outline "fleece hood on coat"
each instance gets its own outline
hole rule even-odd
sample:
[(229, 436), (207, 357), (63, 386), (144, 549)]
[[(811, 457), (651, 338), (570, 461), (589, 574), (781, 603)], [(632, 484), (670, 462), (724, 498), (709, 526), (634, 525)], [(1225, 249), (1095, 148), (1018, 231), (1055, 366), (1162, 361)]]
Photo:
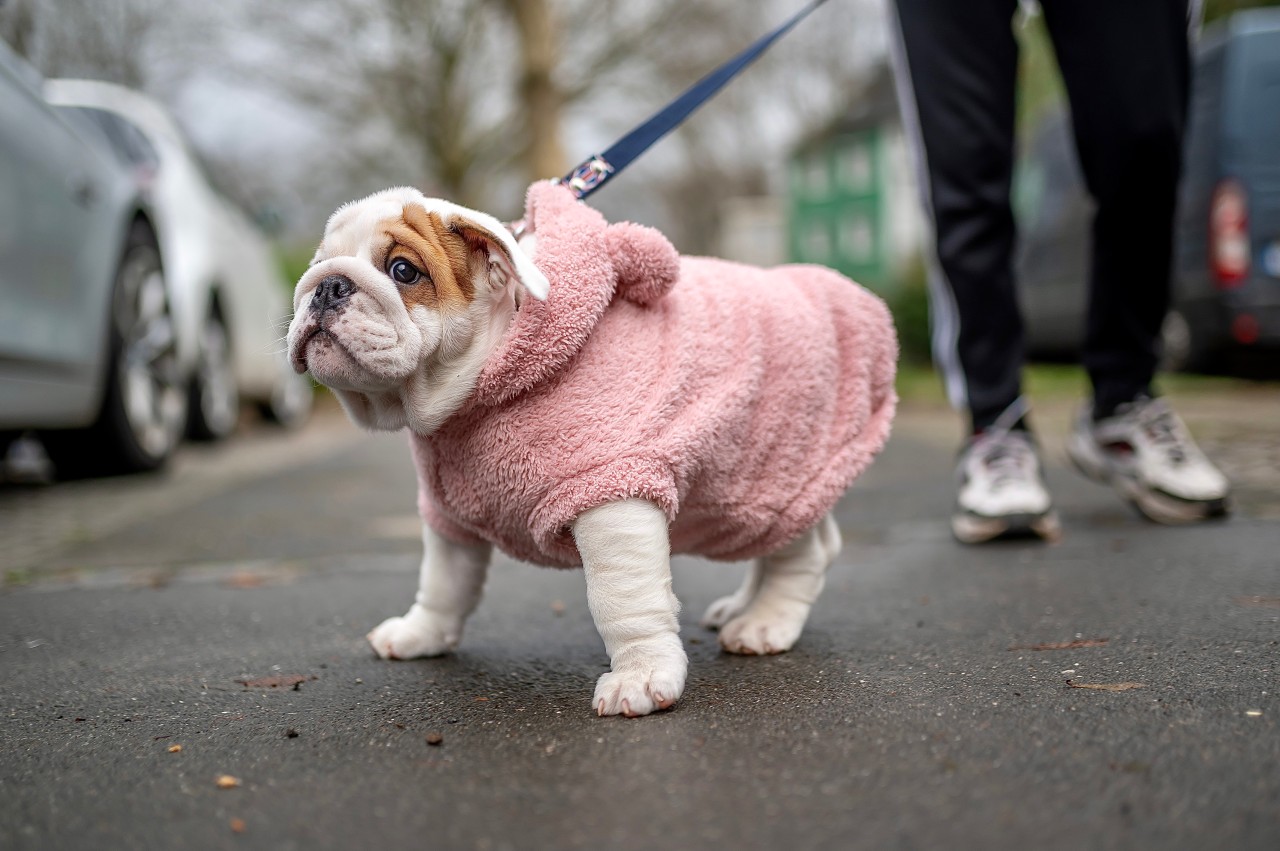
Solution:
[(599, 212), (576, 199), (566, 188), (546, 181), (529, 188), (524, 225), (537, 239), (535, 263), (553, 284), (547, 300), (523, 304), (507, 337), (486, 363), (472, 400), (481, 405), (501, 404), (558, 372), (578, 353), (616, 296), (638, 305), (650, 305), (667, 295), (679, 276), (680, 257), (666, 237), (657, 230), (629, 222), (610, 225)]
[(533, 261), (552, 283), (546, 301), (526, 300), (487, 363), (467, 404), (432, 434), (411, 436), (420, 482), (420, 507), (427, 523), (444, 535), (461, 541), (487, 540), (514, 557), (555, 567), (581, 564), (569, 527), (579, 513), (608, 501), (636, 497), (655, 501), (671, 520), (672, 550), (737, 561), (773, 551), (817, 523), (880, 449), (887, 437), (896, 401), (893, 389), (897, 347), (889, 314), (880, 300), (831, 270), (814, 266), (787, 266), (766, 270), (713, 259), (680, 257), (661, 232), (631, 223), (611, 224), (561, 186), (537, 182), (528, 191), (525, 224), (537, 236)]

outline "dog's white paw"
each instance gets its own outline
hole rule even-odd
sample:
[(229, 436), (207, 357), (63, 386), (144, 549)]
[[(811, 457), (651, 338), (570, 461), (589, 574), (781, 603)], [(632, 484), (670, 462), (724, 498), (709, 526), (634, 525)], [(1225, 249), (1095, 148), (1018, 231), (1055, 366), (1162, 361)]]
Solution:
[(740, 592), (717, 599), (710, 605), (699, 622), (702, 627), (709, 629), (718, 629), (742, 613), (750, 603), (750, 599)]
[(380, 658), (404, 660), (445, 654), (457, 646), (462, 634), (462, 622), (456, 618), (450, 618), (431, 612), (415, 604), (405, 616), (389, 618), (369, 633), (366, 637)]
[(593, 707), (599, 716), (622, 714), (629, 717), (641, 716), (672, 706), (681, 695), (685, 684), (686, 665), (668, 665), (619, 670), (604, 674), (598, 680), (593, 699)]
[(729, 621), (720, 631), (719, 642), (722, 648), (731, 653), (747, 655), (770, 655), (785, 652), (793, 646), (801, 634), (807, 615), (807, 610), (798, 616), (794, 613), (785, 611), (750, 611)]

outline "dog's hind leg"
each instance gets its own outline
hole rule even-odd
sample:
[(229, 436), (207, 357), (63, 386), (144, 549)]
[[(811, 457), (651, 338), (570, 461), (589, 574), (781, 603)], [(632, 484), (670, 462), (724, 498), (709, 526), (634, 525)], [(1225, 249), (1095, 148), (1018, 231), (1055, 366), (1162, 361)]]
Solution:
[(645, 500), (629, 499), (591, 509), (578, 517), (572, 529), (584, 566), (589, 607), (611, 660), (611, 671), (599, 677), (592, 702), (598, 715), (644, 715), (670, 706), (682, 695), (687, 671), (687, 657), (678, 635), (679, 602), (672, 591), (667, 517), (660, 508)]
[(758, 558), (750, 564), (742, 585), (732, 594), (718, 599), (709, 606), (700, 621), (700, 625), (709, 629), (718, 629), (745, 611), (757, 594), (760, 587), (762, 575), (762, 567)]
[(800, 635), (811, 608), (823, 588), (826, 571), (839, 553), (841, 543), (840, 532), (829, 513), (813, 528), (781, 549), (758, 561), (759, 587), (751, 601), (740, 614), (725, 623), (720, 632), (719, 640), (722, 647), (729, 652), (752, 655), (781, 653), (791, 648)]
[(456, 647), (461, 638), (465, 619), (474, 611), (480, 600), (492, 550), (489, 544), (462, 544), (448, 540), (424, 524), (424, 549), (419, 588), (413, 605), (403, 617), (390, 617), (366, 636), (377, 654), (384, 659), (404, 659), (441, 655)]

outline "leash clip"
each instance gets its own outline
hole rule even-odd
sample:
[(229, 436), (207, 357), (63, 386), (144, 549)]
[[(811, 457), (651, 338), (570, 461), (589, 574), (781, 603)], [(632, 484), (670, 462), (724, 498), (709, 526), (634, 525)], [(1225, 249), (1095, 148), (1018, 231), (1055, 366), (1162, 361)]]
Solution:
[(582, 199), (606, 180), (615, 170), (613, 166), (600, 155), (595, 155), (577, 167), (567, 176), (558, 182), (565, 183), (577, 199)]

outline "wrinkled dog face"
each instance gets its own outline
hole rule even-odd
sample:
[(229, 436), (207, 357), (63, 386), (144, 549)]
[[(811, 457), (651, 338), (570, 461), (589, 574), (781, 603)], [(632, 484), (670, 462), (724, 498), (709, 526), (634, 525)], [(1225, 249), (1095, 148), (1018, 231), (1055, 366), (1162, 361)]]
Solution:
[(487, 215), (422, 195), (414, 189), (391, 189), (342, 207), (331, 217), (311, 267), (297, 284), (287, 346), (296, 371), (310, 371), (319, 382), (333, 389), (355, 421), (370, 428), (395, 429), (408, 426), (426, 434), (457, 408), (473, 386), (481, 363), (503, 331), (523, 294), (545, 298), (548, 284), (501, 224)]

